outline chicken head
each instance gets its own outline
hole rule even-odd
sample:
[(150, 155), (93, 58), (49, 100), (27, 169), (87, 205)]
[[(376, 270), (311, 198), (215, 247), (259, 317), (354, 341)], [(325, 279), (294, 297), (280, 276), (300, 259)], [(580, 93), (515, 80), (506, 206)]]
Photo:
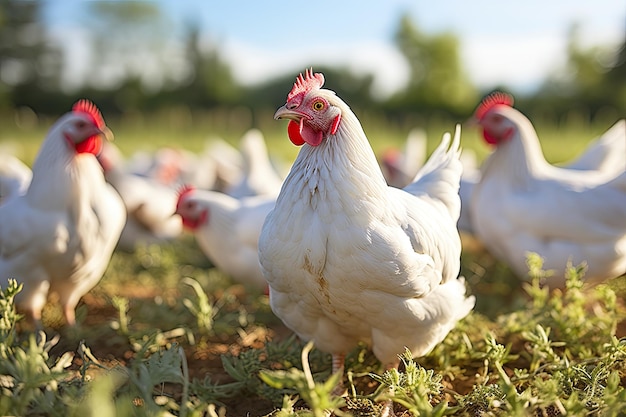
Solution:
[(198, 204), (193, 198), (193, 192), (196, 188), (189, 186), (183, 186), (178, 194), (178, 200), (175, 213), (181, 216), (183, 226), (188, 229), (193, 231), (197, 229), (202, 225), (208, 221), (208, 208)]
[(506, 117), (507, 110), (512, 108), (513, 98), (505, 93), (499, 92), (495, 92), (485, 97), (476, 110), (474, 115), (476, 120), (483, 130), (483, 136), (486, 142), (492, 145), (497, 145), (511, 138), (516, 129), (516, 125)]
[(102, 149), (102, 137), (105, 136), (108, 129), (100, 112), (96, 106), (90, 101), (84, 99), (79, 101), (73, 106), (72, 111), (66, 120), (62, 128), (63, 135), (70, 147), (74, 149), (78, 153), (90, 153), (96, 155), (100, 153)]
[(330, 104), (328, 95), (335, 95), (332, 91), (321, 89), (325, 80), (321, 73), (313, 74), (313, 70), (307, 70), (304, 77), (300, 74), (288, 96), (286, 104), (277, 110), (274, 116), (275, 119), (291, 119), (288, 128), (288, 134), (291, 142), (298, 146), (306, 143), (312, 146), (317, 146), (328, 136), (336, 133), (341, 120), (341, 112), (339, 108)]

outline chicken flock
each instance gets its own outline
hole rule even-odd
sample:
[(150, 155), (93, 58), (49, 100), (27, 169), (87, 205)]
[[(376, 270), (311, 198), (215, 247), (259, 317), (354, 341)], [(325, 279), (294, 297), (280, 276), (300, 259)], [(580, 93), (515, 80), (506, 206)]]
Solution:
[(376, 357), (388, 368), (399, 366), (399, 356), (407, 347), (416, 357), (428, 353), (476, 304), (459, 272), (462, 246), (459, 231), (473, 235), (522, 279), (527, 274), (526, 253), (537, 252), (556, 273), (544, 284), (562, 287), (565, 264), (586, 262), (588, 280), (594, 284), (626, 273), (626, 121), (621, 120), (589, 145), (583, 155), (566, 166), (553, 166), (544, 159), (539, 139), (530, 120), (513, 107), (512, 97), (501, 93), (490, 94), (477, 107), (473, 118), (492, 151), (481, 167), (475, 168), (470, 152), (461, 152), (461, 126), (446, 134), (425, 163), (425, 134), (417, 129), (408, 136), (406, 152), (388, 152), (378, 160), (356, 115), (336, 93), (323, 87), (324, 75), (309, 70), (298, 76), (286, 100), (273, 117), (288, 120), (287, 137), (301, 150), (286, 176), (272, 164), (262, 133), (254, 129), (245, 134), (238, 149), (216, 139), (202, 156), (171, 148), (153, 157), (137, 155), (127, 160), (112, 142), (102, 115), (93, 103), (82, 99), (51, 127), (31, 168), (0, 149), (0, 287), (12, 277), (25, 285), (15, 303), (39, 327), (43, 308), (50, 293), (57, 293), (68, 325), (75, 325), (74, 310), (81, 297), (99, 282), (115, 249), (132, 250), (139, 244), (157, 244), (175, 240), (186, 230), (193, 234), (200, 248), (217, 268), (244, 285), (267, 292), (273, 312), (298, 336), (332, 355), (333, 372), (342, 371), (344, 357), (359, 341), (368, 343)]

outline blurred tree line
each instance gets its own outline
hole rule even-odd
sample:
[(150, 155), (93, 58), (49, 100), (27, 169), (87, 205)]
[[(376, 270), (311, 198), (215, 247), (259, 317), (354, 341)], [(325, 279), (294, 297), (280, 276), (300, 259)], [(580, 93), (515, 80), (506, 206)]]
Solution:
[[(0, 112), (26, 106), (38, 113), (54, 115), (67, 108), (79, 97), (89, 97), (107, 112), (151, 111), (182, 106), (211, 109), (220, 106), (245, 106), (251, 108), (273, 108), (283, 101), (295, 75), (289, 73), (261, 85), (244, 87), (236, 82), (230, 69), (221, 56), (217, 42), (206, 42), (197, 23), (189, 21), (180, 37), (182, 44), (172, 44), (171, 24), (155, 2), (85, 2), (88, 12), (87, 21), (90, 33), (89, 74), (85, 80), (67, 80), (62, 48), (48, 34), (42, 16), (43, 3), (17, 0), (0, 0)], [(391, 97), (379, 100), (372, 96), (373, 76), (357, 76), (345, 68), (330, 68), (312, 63), (316, 71), (322, 71), (346, 101), (362, 108), (382, 111), (391, 118), (401, 118), (416, 114), (467, 118), (486, 91), (480, 91), (472, 84), (461, 63), (459, 39), (453, 33), (426, 34), (406, 14), (399, 21), (394, 40), (396, 45), (407, 60), (410, 70), (410, 81), (407, 87)], [(569, 39), (567, 68), (546, 78), (545, 84), (537, 93), (518, 99), (519, 108), (557, 118), (575, 109), (587, 119), (606, 114), (622, 117), (626, 114), (626, 36), (618, 52), (600, 46), (581, 48), (578, 27), (573, 25)]]

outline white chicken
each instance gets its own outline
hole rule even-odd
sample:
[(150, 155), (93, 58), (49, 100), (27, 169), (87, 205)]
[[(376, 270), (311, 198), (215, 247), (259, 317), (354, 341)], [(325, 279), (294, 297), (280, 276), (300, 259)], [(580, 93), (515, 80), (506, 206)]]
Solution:
[(189, 166), (183, 171), (177, 189), (186, 185), (192, 185), (200, 189), (215, 189), (219, 180), (217, 163), (214, 156), (209, 155), (207, 152), (202, 152), (195, 155), (194, 160), (190, 162)]
[(125, 167), (125, 160), (120, 150), (113, 143), (105, 142), (102, 150), (97, 157), (104, 171), (105, 178), (116, 190), (120, 195), (125, 205), (127, 213), (127, 220), (118, 242), (118, 248), (129, 251), (135, 250), (138, 245), (155, 244), (161, 244), (173, 240), (182, 234), (182, 223), (179, 217), (172, 216), (172, 209), (176, 204), (178, 196), (177, 191), (155, 179), (134, 174), (127, 171)]
[(73, 110), (60, 118), (52, 127), (43, 142), (32, 168), (32, 180), (25, 194), (10, 200), (0, 208), (0, 282), (4, 288), (8, 279), (13, 278), (24, 285), (23, 291), (17, 294), (16, 305), (39, 326), (42, 312), (49, 292), (57, 292), (68, 325), (75, 324), (75, 308), (81, 297), (99, 282), (107, 266), (125, 221), (125, 209), (120, 197), (105, 181), (102, 171), (94, 155), (101, 150), (103, 132), (106, 127), (99, 111), (90, 101), (82, 100), (74, 105)]
[(459, 161), (460, 132), (457, 128), (452, 145), (448, 134), (410, 185), (402, 189), (388, 186), (358, 118), (334, 92), (323, 88), (324, 75), (307, 70), (305, 76), (299, 75), (284, 105), (275, 112), (275, 119), (289, 119), (288, 131), (290, 140), (297, 145), (303, 145), (284, 183), (273, 210), (267, 217), (259, 239), (259, 255), (264, 274), (269, 284), (270, 304), (275, 314), (303, 340), (312, 340), (320, 350), (331, 353), (334, 372), (342, 369), (345, 356), (360, 340), (370, 344), (375, 355), (387, 367), (398, 366), (400, 354), (408, 347), (416, 357), (426, 354), (447, 335), (457, 322), (472, 310), (476, 299), (472, 296), (467, 297), (464, 280), (459, 277), (461, 242), (456, 227), (460, 206), (458, 190), (462, 167)]
[(8, 153), (0, 152), (0, 206), (11, 198), (24, 194), (28, 187), (32, 177), (32, 172), (30, 168), (15, 156)]
[(199, 190), (192, 188), (183, 188), (180, 192), (175, 212), (181, 216), (183, 225), (193, 233), (202, 251), (217, 268), (231, 277), (235, 281), (255, 289), (265, 291), (267, 284), (260, 267), (258, 255), (258, 240), (265, 217), (274, 206), (276, 198), (251, 197), (238, 199), (218, 191)]
[(226, 190), (226, 193), (234, 197), (238, 198), (254, 196), (261, 196), (276, 197), (280, 190), (282, 183), (282, 179), (272, 164), (268, 152), (264, 137), (261, 131), (257, 129), (250, 129), (243, 136), (240, 143), (240, 152), (242, 156), (243, 164), (242, 176), (239, 182)]
[(233, 187), (242, 181), (244, 161), (241, 152), (223, 139), (219, 137), (210, 137), (207, 142), (204, 150), (200, 157), (201, 161), (204, 161), (201, 169), (207, 169), (207, 165), (212, 170), (214, 179), (212, 187), (196, 187), (202, 189), (209, 189), (224, 192)]
[(411, 182), (425, 161), (427, 154), (427, 139), (425, 131), (419, 128), (414, 128), (408, 134), (403, 153), (396, 148), (388, 148), (383, 152), (380, 162), (382, 172), (388, 184), (398, 188), (402, 188)]
[(470, 213), (474, 230), (490, 252), (511, 266), (520, 277), (527, 276), (526, 254), (534, 251), (545, 259), (545, 268), (557, 271), (546, 285), (558, 287), (564, 285), (564, 269), (569, 260), (575, 265), (585, 261), (587, 265), (586, 279), (594, 283), (626, 273), (626, 172), (615, 168), (588, 170), (555, 167), (545, 160), (535, 131), (531, 123), (523, 114), (512, 107), (512, 99), (500, 92), (487, 97), (476, 110), (475, 116), (483, 130), (483, 137), (496, 148), (483, 164), (481, 178), (472, 191)]
[[(575, 159), (559, 166), (563, 168), (579, 170), (600, 171), (610, 176), (626, 169), (626, 120), (621, 119), (604, 133), (591, 141), (582, 154)], [(481, 174), (479, 169), (469, 169), (464, 161), (464, 169), (459, 192), (461, 199), (461, 212), (458, 225), (460, 231), (470, 234), (475, 234), (471, 224), (470, 207), (471, 194), (475, 184), (480, 181)]]

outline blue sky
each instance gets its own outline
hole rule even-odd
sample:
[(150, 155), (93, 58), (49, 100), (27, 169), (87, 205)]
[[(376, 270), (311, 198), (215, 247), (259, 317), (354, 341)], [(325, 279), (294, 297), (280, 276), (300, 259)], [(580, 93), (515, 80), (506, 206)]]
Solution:
[[(626, 3), (622, 0), (571, 0), (567, 1), (533, 0), (518, 1), (456, 0), (424, 1), (417, 0), (355, 1), (324, 0), (293, 1), (277, 0), (271, 1), (159, 0), (165, 15), (175, 23), (198, 21), (207, 36), (218, 43), (224, 57), (230, 62), (239, 81), (249, 84), (262, 81), (277, 74), (295, 73), (315, 62), (344, 65), (356, 72), (366, 72), (375, 74), (377, 91), (384, 95), (402, 87), (408, 78), (408, 68), (393, 44), (393, 35), (401, 15), (407, 11), (421, 31), (429, 33), (448, 31), (457, 34), (461, 42), (462, 58), (472, 79), (483, 88), (504, 84), (519, 90), (531, 90), (537, 87), (540, 81), (563, 65), (568, 26), (575, 22), (580, 23), (584, 42), (589, 45), (606, 44), (619, 45), (626, 31)], [(85, 3), (73, 0), (46, 3), (48, 20), (53, 24), (58, 38), (70, 45), (76, 45), (78, 32), (85, 30), (76, 14)], [(73, 59), (79, 60), (81, 45), (74, 47)], [(80, 72), (78, 63), (73, 70)]]

